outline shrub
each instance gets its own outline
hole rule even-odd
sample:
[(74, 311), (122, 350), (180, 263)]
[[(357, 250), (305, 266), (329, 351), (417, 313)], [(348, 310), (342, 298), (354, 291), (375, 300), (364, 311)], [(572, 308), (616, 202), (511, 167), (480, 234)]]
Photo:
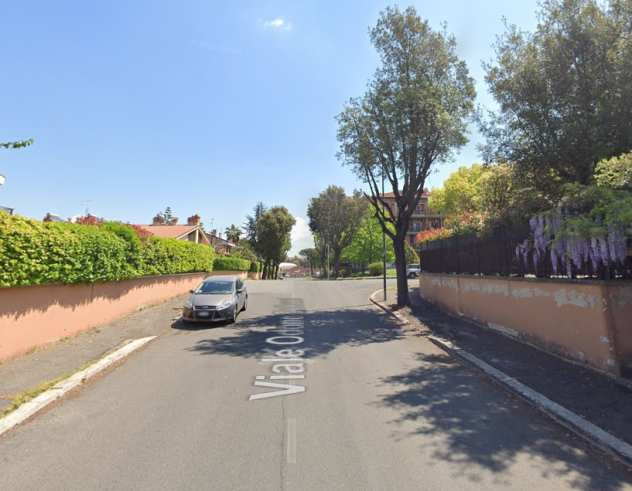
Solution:
[(65, 223), (45, 223), (0, 212), (0, 287), (24, 286), (53, 283), (72, 283), (116, 281), (154, 274), (168, 274), (212, 270), (214, 253), (210, 247), (179, 240), (153, 238), (143, 243), (134, 232), (133, 228), (126, 225), (111, 223), (96, 226)]
[(150, 275), (171, 274), (191, 272), (209, 272), (213, 270), (214, 252), (212, 248), (206, 245), (180, 240), (151, 237), (141, 250), (141, 260), (143, 275)]
[(594, 178), (597, 185), (601, 187), (606, 187), (625, 190), (632, 191), (632, 152), (608, 159), (605, 159), (598, 162), (594, 172)]
[(214, 263), (214, 270), (219, 271), (249, 271), (251, 267), (251, 261), (235, 256), (223, 256), (215, 258)]
[(372, 276), (376, 276), (383, 275), (384, 270), (383, 267), (383, 263), (381, 262), (376, 262), (368, 265), (369, 274)]

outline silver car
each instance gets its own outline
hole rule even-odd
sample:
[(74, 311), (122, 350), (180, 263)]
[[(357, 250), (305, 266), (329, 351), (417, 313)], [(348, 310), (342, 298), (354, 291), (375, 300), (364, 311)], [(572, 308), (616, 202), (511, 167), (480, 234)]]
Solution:
[(247, 309), (248, 295), (246, 287), (242, 279), (234, 276), (214, 276), (206, 279), (195, 289), (191, 291), (191, 295), (184, 305), (182, 319), (186, 322), (202, 322), (225, 321), (235, 322), (239, 313)]

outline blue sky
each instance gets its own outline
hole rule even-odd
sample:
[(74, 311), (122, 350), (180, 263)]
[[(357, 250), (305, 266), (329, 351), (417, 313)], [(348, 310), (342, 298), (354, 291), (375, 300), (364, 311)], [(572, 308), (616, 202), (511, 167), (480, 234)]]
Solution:
[[(349, 97), (361, 95), (378, 62), (366, 31), (390, 2), (367, 0), (220, 1), (181, 1), (139, 0), (105, 2), (24, 0), (5, 3), (0, 21), (0, 57), (3, 61), (3, 75), (0, 79), (0, 141), (34, 137), (36, 144), (24, 150), (0, 151), (0, 173), (7, 177), (6, 185), (0, 188), (0, 205), (14, 207), (18, 213), (40, 219), (48, 211), (68, 217), (82, 213), (87, 206), (94, 215), (136, 223), (148, 223), (154, 214), (169, 205), (181, 219), (198, 212), (208, 227), (223, 229), (231, 223), (240, 223), (258, 200), (270, 205), (286, 205), (297, 218), (294, 252), (309, 243), (305, 221), (307, 200), (334, 182), (350, 191), (362, 183), (338, 163), (335, 116)], [(490, 59), (495, 36), (503, 31), (502, 17), (528, 30), (535, 26), (536, 0), (513, 2), (502, 0), (427, 0), (399, 4), (416, 6), (419, 14), (438, 28), (443, 21), (457, 38), (459, 54), (465, 59), (478, 86), (478, 103), (487, 108), (494, 105), (486, 90), (480, 61)], [(437, 187), (454, 168), (477, 161), (477, 133), (473, 128), (470, 143), (453, 163), (443, 165), (427, 185)]]

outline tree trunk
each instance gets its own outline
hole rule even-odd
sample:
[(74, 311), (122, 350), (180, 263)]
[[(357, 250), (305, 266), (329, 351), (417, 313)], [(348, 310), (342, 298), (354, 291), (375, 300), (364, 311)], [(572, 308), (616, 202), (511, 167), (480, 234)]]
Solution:
[(406, 274), (406, 269), (405, 236), (401, 236), (398, 233), (393, 241), (395, 256), (397, 279), (397, 305), (401, 307), (409, 305), (410, 303), (408, 288), (408, 280)]
[(341, 250), (334, 250), (333, 267), (333, 277), (337, 279), (339, 275), (340, 263)]

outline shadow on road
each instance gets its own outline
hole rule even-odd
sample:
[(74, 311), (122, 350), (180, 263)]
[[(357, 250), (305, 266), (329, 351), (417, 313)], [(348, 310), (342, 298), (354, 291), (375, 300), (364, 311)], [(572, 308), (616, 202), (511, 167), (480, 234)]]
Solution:
[[(393, 422), (399, 429), (404, 424), (417, 426), (412, 435), (424, 435), (434, 458), (452, 463), (451, 467), (457, 469), (457, 475), (475, 481), (484, 480), (479, 471), (484, 468), (494, 474), (504, 471), (518, 461), (527, 461), (531, 467), (538, 469), (544, 478), (563, 479), (572, 487), (587, 490), (617, 490), (632, 482), (632, 474), (621, 465), (616, 464), (611, 469), (604, 465), (610, 459), (598, 457), (594, 450), (588, 450), (584, 444), (564, 430), (551, 424), (538, 413), (485, 381), (472, 369), (463, 366), (446, 354), (435, 355), (423, 354), (418, 357), (419, 366), (406, 373), (389, 377), (380, 381), (386, 392), (378, 406), (389, 406), (398, 410), (401, 416)], [(497, 478), (502, 485), (522, 487), (524, 476), (516, 475), (514, 480), (507, 478), (507, 472)]]
[[(325, 355), (340, 345), (356, 346), (374, 343), (383, 343), (401, 338), (403, 335), (399, 328), (388, 316), (379, 314), (372, 310), (365, 309), (347, 309), (331, 311), (313, 311), (300, 313), (304, 320), (304, 333), (305, 343), (300, 347), (306, 349), (304, 358), (313, 358)], [(272, 335), (271, 329), (280, 326), (285, 314), (273, 314), (239, 321), (235, 326), (235, 334), (218, 338), (200, 340), (189, 350), (203, 354), (215, 354), (239, 357), (257, 357), (263, 355), (268, 346), (274, 352), (275, 348), (264, 341)]]

